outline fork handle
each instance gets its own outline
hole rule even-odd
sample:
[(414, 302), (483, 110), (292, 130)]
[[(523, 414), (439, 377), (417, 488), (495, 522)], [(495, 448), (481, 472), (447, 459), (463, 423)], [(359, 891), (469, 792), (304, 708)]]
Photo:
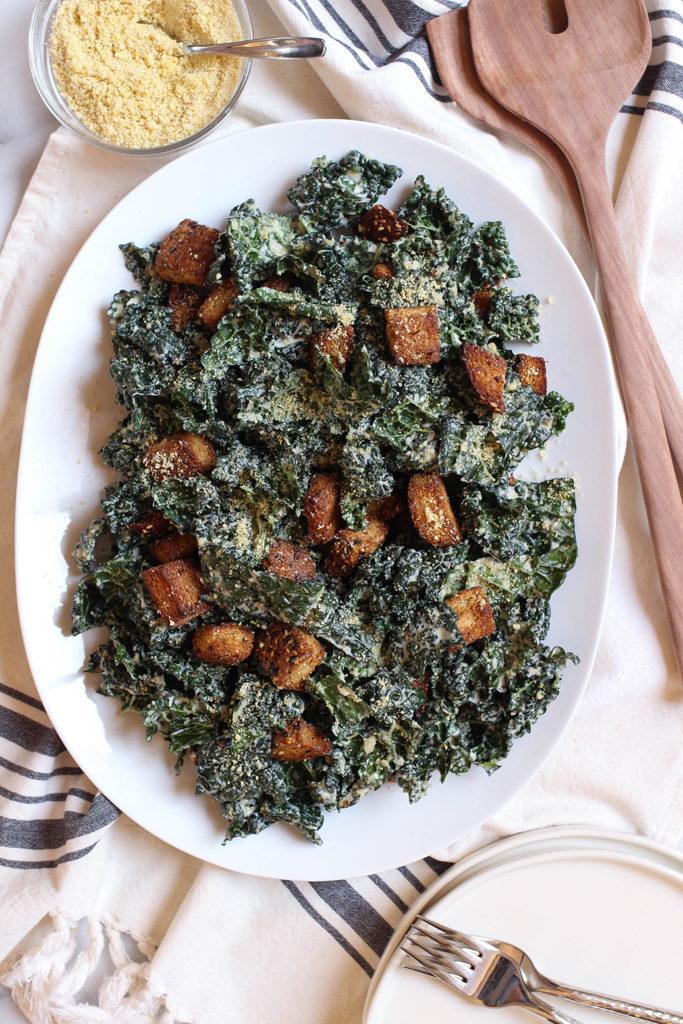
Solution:
[(552, 1024), (580, 1024), (577, 1020), (539, 998), (537, 994), (538, 990), (534, 990), (532, 993), (528, 993), (528, 997), (521, 1005), (525, 1008), (541, 1016)]
[(535, 987), (534, 992), (542, 992), (605, 1010), (658, 1024), (683, 1024), (683, 1016), (674, 1012), (615, 998), (605, 995), (570, 987), (544, 979), (544, 983)]

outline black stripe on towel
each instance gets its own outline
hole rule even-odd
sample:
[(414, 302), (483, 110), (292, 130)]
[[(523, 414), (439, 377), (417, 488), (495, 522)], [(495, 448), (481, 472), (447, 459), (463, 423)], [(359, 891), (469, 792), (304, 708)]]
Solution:
[(301, 892), (296, 883), (289, 881), (283, 881), (284, 885), (310, 917), (326, 931), (348, 954), (363, 970), (368, 976), (372, 976), (374, 970), (364, 957), (352, 946), (338, 930), (317, 911)]
[(324, 902), (349, 925), (368, 947), (380, 957), (395, 930), (370, 903), (354, 889), (350, 883), (345, 881), (335, 881), (331, 882), (311, 882), (311, 886)]
[(0, 857), (0, 866), (23, 870), (36, 869), (47, 869), (56, 867), (62, 864), (80, 859), (92, 851), (97, 844), (95, 843), (90, 846), (84, 848), (80, 850), (68, 852), (58, 857), (43, 861), (10, 860), (6, 858)]
[(64, 802), (70, 797), (75, 797), (92, 802), (94, 799), (94, 794), (80, 789), (72, 788), (65, 792), (61, 793), (48, 793), (38, 796), (30, 796), (17, 793), (0, 786), (0, 796), (14, 802), (28, 804), (34, 804), (52, 802)]
[(49, 772), (39, 772), (17, 764), (1, 756), (0, 757), (0, 768), (4, 768), (18, 775), (38, 781), (47, 781), (53, 778), (64, 776), (79, 776), (83, 774), (80, 768), (74, 765), (69, 765), (62, 767), (56, 768)]
[(65, 748), (55, 731), (51, 728), (36, 722), (10, 709), (0, 705), (0, 738), (7, 739), (28, 750), (48, 756), (55, 757), (64, 752)]

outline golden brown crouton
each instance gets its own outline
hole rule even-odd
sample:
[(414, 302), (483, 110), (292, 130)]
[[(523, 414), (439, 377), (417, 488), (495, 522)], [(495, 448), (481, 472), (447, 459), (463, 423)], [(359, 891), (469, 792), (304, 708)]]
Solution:
[(274, 275), (263, 282), (261, 287), (267, 287), (282, 292), (286, 292), (292, 289), (294, 282), (294, 277), (287, 273), (282, 275)]
[(378, 520), (369, 520), (368, 524), (364, 530), (343, 529), (338, 532), (331, 544), (324, 562), (324, 568), (329, 574), (339, 578), (346, 578), (352, 573), (359, 561), (375, 552), (384, 542), (388, 533), (388, 528), (387, 524)]
[(405, 506), (399, 495), (394, 492), (390, 495), (385, 497), (373, 500), (368, 506), (367, 511), (367, 517), (371, 520), (378, 520), (382, 522), (388, 522), (394, 519), (400, 515), (405, 511)]
[(389, 244), (404, 236), (408, 230), (408, 224), (399, 218), (393, 211), (378, 204), (366, 211), (359, 220), (357, 230), (359, 235), (374, 241)]
[(542, 357), (523, 354), (518, 354), (515, 359), (515, 369), (522, 384), (529, 386), (537, 394), (543, 396), (547, 394), (547, 386), (546, 361)]
[(129, 524), (128, 528), (131, 533), (138, 535), (144, 540), (148, 540), (164, 536), (175, 528), (169, 519), (156, 509), (152, 509), (144, 515), (140, 521), (135, 523)]
[(308, 525), (307, 543), (313, 545), (324, 544), (331, 540), (338, 530), (341, 523), (340, 490), (340, 482), (337, 473), (317, 473), (312, 478), (305, 499), (303, 507), (303, 513)]
[(493, 290), (490, 282), (486, 282), (483, 286), (472, 293), (472, 299), (477, 315), (485, 322), (488, 318), (490, 301), (493, 294)]
[(254, 641), (254, 632), (247, 627), (234, 623), (223, 623), (215, 625), (202, 625), (194, 633), (192, 639), (193, 650), (195, 655), (202, 660), (212, 664), (232, 666), (244, 661), (251, 653)]
[(457, 626), (467, 645), (496, 631), (496, 626), (488, 599), (480, 585), (460, 591), (445, 600), (457, 616)]
[(393, 278), (394, 274), (392, 265), (387, 263), (377, 263), (373, 269), (371, 275), (374, 279), (381, 280), (388, 280)]
[(278, 577), (299, 582), (310, 581), (314, 579), (316, 574), (316, 566), (307, 550), (301, 546), (285, 540), (276, 539), (271, 546), (269, 551), (261, 566), (263, 570)]
[(234, 278), (230, 277), (211, 291), (201, 304), (198, 310), (197, 319), (206, 327), (214, 333), (220, 321), (227, 311), (230, 304), (237, 295), (238, 291)]
[(220, 233), (216, 229), (205, 226), (186, 218), (161, 242), (155, 261), (155, 269), (160, 278), (173, 283), (195, 285), (203, 285), (209, 269), (215, 258), (214, 248)]
[(190, 534), (181, 534), (174, 529), (166, 535), (149, 543), (149, 551), (151, 556), (156, 562), (161, 563), (187, 558), (192, 558), (197, 555), (198, 547), (196, 538)]
[(506, 412), (503, 395), (507, 365), (503, 358), (487, 349), (470, 342), (466, 342), (463, 347), (463, 355), (466, 368), (472, 386), (483, 402), (497, 412), (502, 413)]
[(437, 473), (429, 474), (414, 474), (409, 481), (408, 490), (408, 504), (412, 521), (421, 537), (428, 543), (437, 546), (447, 546), (459, 544), (463, 538), (451, 505), (443, 480)]
[(298, 627), (281, 622), (272, 622), (258, 638), (255, 647), (255, 656), (273, 683), (279, 688), (291, 690), (303, 690), (305, 680), (325, 659), (325, 650), (314, 636)]
[(162, 564), (145, 570), (140, 574), (161, 615), (169, 626), (180, 626), (208, 610), (211, 606), (205, 601), (200, 599), (204, 589), (198, 563), (193, 560), (182, 559)]
[(315, 352), (316, 348), (330, 359), (331, 363), (339, 373), (343, 373), (346, 366), (353, 354), (354, 346), (354, 330), (352, 326), (339, 323), (332, 328), (327, 328), (312, 336), (310, 352), (310, 366), (313, 371), (315, 367)]
[(200, 288), (190, 285), (174, 284), (170, 288), (168, 296), (168, 304), (172, 311), (170, 326), (174, 332), (179, 333), (191, 321), (197, 318), (198, 311), (203, 301), (203, 294)]
[(387, 343), (391, 355), (396, 362), (403, 365), (429, 365), (439, 362), (441, 357), (438, 313), (435, 306), (421, 306), (408, 308), (386, 309), (385, 316)]
[(216, 464), (215, 450), (210, 442), (201, 435), (187, 432), (171, 435), (152, 444), (145, 453), (143, 459), (145, 467), (155, 482), (161, 482), (170, 478), (188, 478), (210, 472)]
[(273, 759), (284, 762), (298, 762), (330, 754), (332, 747), (332, 742), (319, 728), (299, 718), (289, 721), (284, 729), (273, 734), (272, 739), (271, 751)]

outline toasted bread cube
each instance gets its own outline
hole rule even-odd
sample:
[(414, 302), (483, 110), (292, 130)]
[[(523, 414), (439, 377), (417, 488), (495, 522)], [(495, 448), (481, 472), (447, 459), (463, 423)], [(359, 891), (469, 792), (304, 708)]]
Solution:
[(388, 263), (377, 263), (374, 267), (371, 273), (372, 277), (377, 280), (389, 280), (394, 277), (394, 273), (392, 265)]
[(254, 632), (247, 627), (234, 623), (222, 623), (215, 625), (202, 625), (193, 633), (192, 644), (194, 653), (199, 659), (212, 664), (231, 666), (238, 664), (248, 658), (252, 652), (254, 641)]
[(491, 282), (486, 282), (482, 287), (473, 292), (472, 299), (476, 312), (480, 319), (484, 321), (488, 321), (488, 316), (490, 303), (493, 292)]
[(212, 290), (200, 305), (196, 318), (206, 327), (214, 333), (219, 322), (226, 313), (231, 303), (238, 293), (238, 289), (233, 278), (229, 278)]
[(306, 548), (288, 541), (276, 539), (271, 546), (267, 555), (261, 565), (262, 569), (273, 575), (298, 582), (311, 581), (316, 577), (316, 566)]
[(180, 626), (210, 609), (210, 604), (201, 599), (204, 588), (199, 566), (195, 560), (180, 559), (143, 570), (141, 576), (161, 616), (169, 626)]
[(383, 522), (389, 522), (405, 512), (405, 506), (399, 495), (394, 492), (388, 496), (374, 500), (368, 505), (367, 512), (368, 519)]
[(471, 384), (482, 401), (496, 412), (502, 413), (506, 412), (503, 396), (507, 366), (505, 360), (494, 352), (470, 342), (466, 342), (463, 347), (463, 355), (466, 368)]
[(273, 734), (272, 739), (271, 751), (273, 759), (284, 762), (298, 762), (326, 755), (331, 752), (332, 744), (330, 740), (320, 729), (300, 718), (289, 721), (284, 729)]
[(331, 540), (337, 532), (341, 524), (340, 487), (339, 476), (335, 473), (319, 473), (312, 476), (303, 506), (303, 514), (307, 521), (308, 528), (307, 543), (314, 545), (324, 544)]
[(279, 688), (291, 690), (303, 690), (305, 680), (325, 659), (325, 650), (314, 636), (300, 628), (281, 622), (272, 622), (256, 641), (255, 652), (257, 659), (273, 683)]
[(174, 529), (173, 525), (169, 519), (156, 509), (152, 509), (144, 515), (140, 521), (127, 525), (130, 532), (134, 534), (139, 535), (142, 540), (148, 540), (161, 537), (169, 533)]
[(419, 534), (427, 543), (437, 546), (447, 546), (459, 544), (462, 539), (460, 528), (452, 509), (443, 479), (436, 473), (429, 474), (414, 474), (409, 481), (408, 490), (408, 504), (412, 521)]
[(408, 230), (408, 224), (397, 216), (395, 212), (378, 204), (366, 211), (359, 220), (357, 228), (358, 234), (375, 242), (389, 244), (404, 236)]
[(170, 326), (174, 332), (179, 333), (191, 321), (197, 318), (198, 312), (203, 300), (203, 293), (200, 288), (193, 285), (173, 284), (170, 289), (168, 296), (168, 304), (172, 311)]
[(316, 348), (330, 359), (331, 363), (339, 373), (343, 373), (353, 354), (354, 346), (354, 330), (352, 326), (339, 323), (332, 328), (326, 328), (311, 337), (310, 366), (313, 371), (315, 367), (315, 352)]
[(292, 289), (294, 282), (293, 276), (287, 273), (282, 275), (274, 275), (263, 282), (261, 287), (267, 287), (282, 292), (286, 292)]
[(210, 472), (216, 464), (216, 455), (212, 444), (201, 435), (188, 432), (171, 435), (152, 444), (145, 453), (143, 459), (145, 467), (154, 481), (158, 483), (170, 478), (188, 478)]
[(203, 285), (209, 269), (215, 258), (214, 248), (220, 234), (218, 230), (200, 224), (190, 219), (185, 219), (161, 242), (155, 261), (155, 270), (160, 278), (173, 283), (193, 285)]
[(166, 535), (149, 543), (149, 551), (151, 556), (156, 562), (161, 563), (182, 559), (195, 557), (198, 552), (198, 546), (196, 538), (190, 534), (181, 534), (174, 529)]
[(329, 574), (339, 578), (346, 578), (352, 573), (360, 560), (367, 557), (376, 551), (384, 542), (388, 534), (388, 527), (386, 523), (378, 520), (369, 520), (368, 524), (364, 530), (343, 529), (338, 532), (331, 544), (324, 562), (324, 568)]
[(522, 384), (529, 386), (537, 394), (543, 396), (547, 395), (547, 386), (546, 363), (545, 359), (539, 356), (532, 356), (524, 354), (518, 354), (515, 359), (515, 369)]
[(385, 318), (387, 342), (390, 354), (397, 363), (404, 365), (429, 365), (439, 362), (441, 357), (438, 313), (435, 305), (385, 310)]
[(496, 626), (493, 616), (491, 606), (483, 590), (479, 585), (471, 588), (460, 591), (445, 600), (457, 616), (457, 626), (467, 645), (495, 632)]

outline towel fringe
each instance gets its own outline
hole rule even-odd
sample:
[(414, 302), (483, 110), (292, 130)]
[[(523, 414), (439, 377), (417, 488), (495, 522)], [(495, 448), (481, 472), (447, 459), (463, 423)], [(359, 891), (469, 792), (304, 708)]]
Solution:
[[(153, 991), (149, 983), (150, 962), (155, 952), (155, 947), (141, 939), (135, 942), (144, 959), (141, 963), (130, 958), (123, 939), (134, 940), (119, 929), (92, 916), (79, 921), (59, 912), (54, 912), (50, 914), (53, 929), (34, 946), (20, 956), (0, 977), (0, 982), (9, 989), (14, 1002), (32, 1024), (178, 1024), (168, 1010), (165, 997)], [(114, 969), (99, 984), (97, 1005), (76, 1001), (79, 994), (99, 966), (103, 954), (108, 954)], [(84, 949), (82, 937), (83, 925), (87, 934)]]

